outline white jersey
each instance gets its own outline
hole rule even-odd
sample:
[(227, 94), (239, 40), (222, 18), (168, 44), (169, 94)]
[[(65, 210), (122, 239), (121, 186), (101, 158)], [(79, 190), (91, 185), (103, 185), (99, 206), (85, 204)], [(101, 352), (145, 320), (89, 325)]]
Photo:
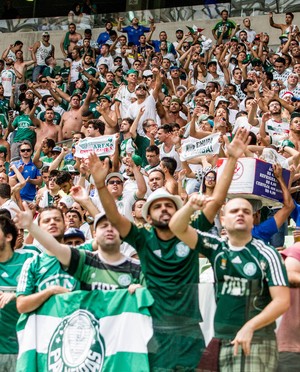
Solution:
[(40, 44), (40, 45), (36, 52), (36, 57), (37, 65), (41, 66), (45, 66), (46, 65), (45, 60), (51, 54), (53, 47), (51, 43), (49, 46), (45, 46), (41, 41)]
[(127, 115), (125, 116), (129, 117), (134, 120), (137, 116), (141, 108), (144, 107), (144, 112), (139, 121), (137, 128), (137, 133), (142, 136), (146, 136), (143, 130), (142, 123), (147, 119), (151, 119), (155, 121), (159, 126), (160, 124), (160, 120), (157, 114), (156, 105), (155, 99), (154, 99), (152, 95), (149, 95), (143, 102), (139, 104), (137, 101), (129, 105), (127, 113)]
[(127, 110), (129, 106), (132, 102), (133, 97), (134, 98), (136, 99), (135, 91), (130, 92), (128, 89), (129, 88), (125, 85), (122, 85), (118, 90), (116, 96), (115, 95), (115, 100), (120, 102), (120, 112), (121, 118), (125, 118), (127, 113)]
[(0, 80), (2, 85), (3, 85), (4, 91), (4, 97), (11, 97), (12, 93), (12, 86), (15, 84), (16, 80), (16, 76), (15, 72), (11, 69), (6, 69), (1, 72)]
[(79, 78), (79, 68), (82, 68), (82, 59), (78, 60), (80, 61), (72, 61), (70, 74), (71, 76), (70, 82), (72, 83), (76, 82)]
[(160, 146), (159, 144), (160, 154), (160, 159), (164, 158), (165, 157), (170, 157), (176, 160), (177, 164), (176, 170), (177, 172), (181, 170), (182, 168), (182, 167), (179, 155), (175, 149), (175, 144), (168, 153), (167, 151), (166, 153), (163, 142)]

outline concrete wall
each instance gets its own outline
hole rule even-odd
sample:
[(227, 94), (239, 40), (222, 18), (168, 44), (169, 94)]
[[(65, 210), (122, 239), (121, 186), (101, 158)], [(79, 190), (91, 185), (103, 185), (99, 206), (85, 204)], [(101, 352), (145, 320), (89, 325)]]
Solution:
[[(23, 48), (25, 61), (31, 58), (28, 49), (34, 42), (40, 40), (42, 32), (18, 32), (16, 33), (4, 33), (0, 34), (0, 48), (1, 54), (9, 44), (13, 44), (16, 40), (20, 40), (24, 42), (24, 46)], [(280, 30), (269, 27), (269, 17), (267, 13), (266, 15), (260, 16), (250, 17), (253, 29), (257, 32), (267, 32), (270, 36), (270, 45), (278, 45), (279, 43)], [(157, 39), (160, 31), (164, 30), (167, 32), (169, 41), (174, 41), (175, 30), (179, 27), (188, 32), (187, 26), (193, 26), (193, 22), (178, 22), (171, 23), (156, 23), (156, 31), (154, 32), (153, 39)], [(56, 56), (58, 60), (62, 59), (62, 54), (59, 46), (61, 39), (65, 36), (65, 31), (50, 31), (51, 36), (50, 41), (56, 47)], [(216, 22), (216, 20), (205, 20), (196, 22), (196, 26), (204, 28), (203, 34), (209, 38), (213, 38), (212, 35), (211, 30)], [(285, 23), (285, 16), (283, 15), (274, 14), (274, 19), (276, 23)], [(300, 13), (295, 13), (294, 24), (300, 25)], [(93, 31), (93, 38), (97, 38), (102, 29), (95, 28)], [(242, 26), (242, 17), (230, 18)]]

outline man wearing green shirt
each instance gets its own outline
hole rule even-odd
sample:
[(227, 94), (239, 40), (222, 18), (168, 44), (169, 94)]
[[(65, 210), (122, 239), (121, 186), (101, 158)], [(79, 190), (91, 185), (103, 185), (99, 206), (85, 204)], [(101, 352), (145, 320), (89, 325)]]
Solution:
[(18, 233), (17, 228), (11, 220), (4, 216), (0, 216), (0, 274), (0, 333), (0, 371), (14, 371), (15, 369), (18, 351), (18, 344), (16, 332), (16, 324), (19, 317), (19, 314), (16, 308), (16, 289), (21, 270), (25, 262), (28, 258), (32, 257), (36, 254), (33, 251), (19, 250), (14, 251), (14, 249)]
[(35, 127), (32, 121), (29, 116), (30, 112), (33, 107), (33, 102), (28, 99), (24, 99), (21, 103), (20, 108), (21, 114), (16, 117), (12, 123), (9, 120), (8, 131), (11, 132), (17, 129), (16, 133), (13, 139), (13, 142), (11, 146), (11, 158), (19, 156), (19, 148), (23, 140), (28, 140), (31, 144), (33, 149), (36, 141)]
[[(124, 216), (119, 213), (111, 195), (105, 185), (105, 181), (109, 168), (109, 164), (107, 160), (102, 164), (94, 153), (89, 158), (90, 169), (103, 207), (109, 220), (118, 230), (122, 239), (133, 246), (136, 250), (140, 259), (147, 286), (156, 301), (150, 310), (153, 318), (154, 336), (148, 346), (151, 370), (173, 371), (175, 369), (196, 369), (204, 346), (203, 338), (199, 325), (201, 318), (198, 303), (199, 263), (198, 253), (179, 240), (170, 230), (168, 225), (172, 216), (182, 205), (181, 198), (169, 194), (165, 189), (158, 189), (150, 195), (143, 208), (143, 216), (149, 225), (139, 228), (132, 223)], [(196, 226), (208, 231), (212, 226), (215, 215), (224, 202), (233, 174), (237, 158), (242, 154), (245, 149), (248, 138), (248, 132), (242, 129), (237, 132), (233, 142), (229, 144), (227, 138), (224, 137), (229, 158), (226, 164), (226, 169), (221, 180), (217, 183), (212, 199), (203, 212), (195, 222)]]
[(245, 199), (240, 198), (232, 199), (225, 205), (221, 221), (227, 232), (228, 240), (222, 239), (215, 235), (197, 230), (189, 225), (190, 216), (197, 210), (202, 209), (206, 202), (205, 196), (193, 195), (185, 206), (174, 215), (170, 223), (170, 227), (177, 237), (194, 250), (206, 256), (209, 260), (214, 271), (216, 286), (216, 293), (217, 307), (214, 322), (215, 336), (221, 340), (219, 359), (220, 371), (270, 371), (275, 372), (277, 367), (277, 345), (274, 331), (276, 327), (275, 320), (287, 310), (290, 302), (287, 275), (279, 254), (275, 248), (266, 244), (262, 241), (252, 237), (253, 219), (253, 212), (251, 204)]
[(225, 42), (227, 41), (234, 36), (237, 30), (238, 29), (236, 23), (228, 19), (228, 12), (225, 8), (221, 13), (222, 20), (218, 22), (217, 23), (214, 27), (212, 31), (212, 33), (216, 41)]

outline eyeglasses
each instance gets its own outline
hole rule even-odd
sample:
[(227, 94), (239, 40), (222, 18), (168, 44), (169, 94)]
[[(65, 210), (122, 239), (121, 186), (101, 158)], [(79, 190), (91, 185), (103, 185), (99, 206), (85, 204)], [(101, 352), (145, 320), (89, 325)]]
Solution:
[(211, 176), (206, 176), (205, 179), (210, 181), (214, 181), (217, 179), (215, 177)]
[(109, 186), (110, 185), (114, 185), (113, 184), (119, 185), (123, 184), (123, 182), (119, 180), (112, 180), (108, 181)]
[(20, 153), (21, 151), (22, 153), (25, 152), (29, 152), (32, 150), (29, 148), (25, 149), (20, 149)]

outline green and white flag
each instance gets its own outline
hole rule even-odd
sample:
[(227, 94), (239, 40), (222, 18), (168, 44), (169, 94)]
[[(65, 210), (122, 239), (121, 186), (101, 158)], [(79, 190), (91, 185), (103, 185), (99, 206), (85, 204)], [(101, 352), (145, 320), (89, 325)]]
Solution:
[(70, 293), (53, 296), (35, 312), (21, 315), (17, 327), (17, 331), (19, 343), (19, 353), (17, 365), (17, 372), (29, 372), (54, 371), (58, 372), (117, 371), (143, 372), (149, 371), (149, 367), (147, 351), (147, 344), (153, 334), (152, 319), (149, 312), (149, 308), (153, 303), (153, 298), (147, 288), (139, 288), (134, 295), (129, 294), (128, 289), (112, 291), (77, 291)]

